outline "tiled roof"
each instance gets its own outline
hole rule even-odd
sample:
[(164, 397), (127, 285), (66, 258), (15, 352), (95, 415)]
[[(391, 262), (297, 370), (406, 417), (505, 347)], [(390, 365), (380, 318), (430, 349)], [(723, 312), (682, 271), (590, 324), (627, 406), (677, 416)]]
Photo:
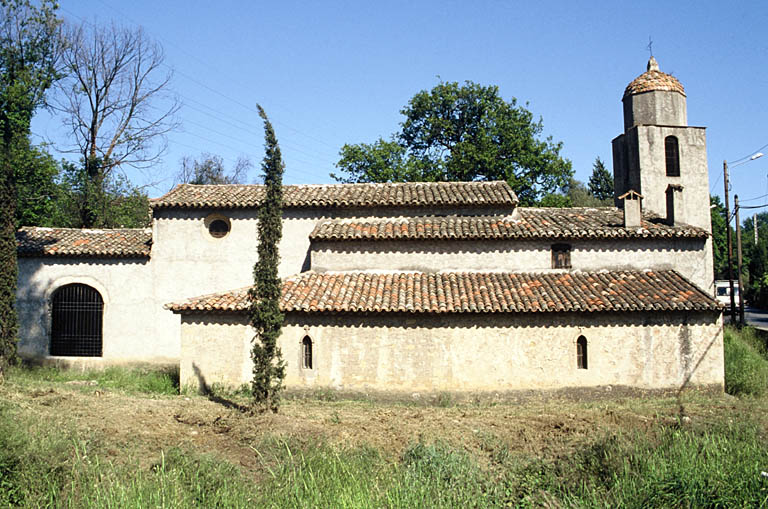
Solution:
[[(486, 273), (374, 273), (360, 272), (320, 273), (308, 272), (284, 279), (281, 306), (282, 311), (319, 312), (402, 312), (425, 313), (510, 313), (563, 312), (720, 310), (720, 305), (711, 297), (674, 271), (618, 271), (610, 272)], [(229, 292), (199, 297), (165, 306), (176, 313), (205, 312), (245, 312), (248, 308), (247, 287)]]
[(644, 217), (640, 227), (630, 228), (623, 227), (623, 212), (619, 208), (519, 208), (517, 216), (434, 216), (357, 219), (336, 219), (323, 221), (317, 224), (310, 236), (312, 240), (384, 240), (425, 239), (429, 240), (452, 239), (470, 240), (487, 239), (514, 239), (537, 238), (559, 239), (648, 238), (705, 238), (709, 235), (704, 229), (686, 225), (669, 226), (660, 218), (648, 215)]
[[(434, 182), (336, 184), (326, 185), (284, 185), (284, 206), (290, 208), (327, 207), (364, 207), (397, 206), (410, 207), (486, 205), (515, 205), (518, 199), (506, 182), (502, 181), (487, 182)], [(181, 184), (162, 197), (151, 201), (152, 208), (180, 207), (185, 208), (250, 208), (258, 206), (264, 197), (265, 187), (260, 185), (203, 185)]]
[(651, 57), (648, 64), (648, 70), (639, 76), (626, 87), (623, 97), (657, 90), (678, 92), (685, 96), (684, 87), (676, 78), (666, 73), (660, 71), (655, 58)]
[(16, 232), (18, 255), (22, 257), (57, 256), (112, 257), (149, 257), (153, 237), (150, 229), (104, 229), (106, 230), (32, 227), (23, 227)]

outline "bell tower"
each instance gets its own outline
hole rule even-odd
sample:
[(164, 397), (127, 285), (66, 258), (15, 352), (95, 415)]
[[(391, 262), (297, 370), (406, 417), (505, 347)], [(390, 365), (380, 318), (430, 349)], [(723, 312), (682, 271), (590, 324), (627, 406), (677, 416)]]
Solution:
[(688, 126), (687, 121), (686, 95), (682, 84), (674, 77), (661, 71), (655, 58), (651, 56), (647, 66), (647, 71), (639, 76), (626, 87), (623, 97), (624, 132), (612, 141), (615, 197), (617, 206), (624, 206), (618, 198), (631, 190), (643, 196), (642, 208), (644, 213), (652, 213), (662, 217), (672, 224), (689, 224), (711, 231), (705, 128)]

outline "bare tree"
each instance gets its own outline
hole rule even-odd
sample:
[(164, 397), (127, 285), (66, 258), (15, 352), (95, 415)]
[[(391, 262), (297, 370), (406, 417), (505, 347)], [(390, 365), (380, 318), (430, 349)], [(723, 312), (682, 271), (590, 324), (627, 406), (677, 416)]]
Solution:
[(174, 185), (180, 183), (203, 184), (241, 184), (246, 180), (248, 171), (254, 166), (248, 157), (239, 157), (236, 162), (235, 166), (231, 172), (227, 174), (224, 167), (223, 160), (220, 156), (203, 153), (198, 160), (188, 155), (183, 157), (180, 162), (180, 169), (176, 176)]
[(165, 135), (177, 126), (175, 115), (180, 105), (167, 89), (173, 73), (164, 63), (164, 53), (160, 45), (149, 39), (141, 28), (133, 29), (113, 25), (104, 27), (80, 25), (70, 27), (66, 33), (71, 47), (64, 55), (64, 62), (70, 78), (62, 82), (59, 106), (66, 114), (65, 123), (69, 128), (77, 146), (72, 152), (79, 152), (84, 160), (100, 160), (106, 171), (124, 164), (140, 167), (149, 166), (159, 158), (166, 148)]
[(149, 39), (141, 28), (133, 29), (116, 25), (96, 26), (83, 24), (68, 27), (66, 33), (70, 46), (62, 57), (68, 78), (61, 81), (55, 107), (63, 114), (65, 125), (69, 130), (74, 143), (64, 151), (79, 154), (94, 192), (98, 193), (114, 169), (126, 165), (145, 169), (156, 163), (167, 147), (166, 134), (177, 126), (175, 115), (181, 105), (167, 88), (173, 74), (164, 63), (164, 54), (160, 45)]

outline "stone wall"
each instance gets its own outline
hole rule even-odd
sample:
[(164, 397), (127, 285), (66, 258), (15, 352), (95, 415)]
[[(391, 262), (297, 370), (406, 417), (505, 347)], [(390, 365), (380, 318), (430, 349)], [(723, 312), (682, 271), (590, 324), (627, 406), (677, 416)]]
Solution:
[[(428, 315), (366, 315), (345, 314), (331, 315), (288, 313), (280, 342), (287, 367), (286, 387), (291, 388), (330, 388), (342, 390), (400, 392), (471, 391), (499, 391), (623, 385), (648, 389), (681, 387), (685, 385), (723, 386), (722, 324), (717, 313), (631, 314)], [(250, 381), (249, 341), (252, 334), (245, 315), (185, 315), (181, 317), (182, 351), (181, 374), (182, 384), (217, 383), (240, 385)], [(576, 362), (576, 340), (582, 334), (588, 341), (588, 369), (578, 369)], [(301, 368), (301, 342), (306, 335), (313, 341), (313, 369)]]

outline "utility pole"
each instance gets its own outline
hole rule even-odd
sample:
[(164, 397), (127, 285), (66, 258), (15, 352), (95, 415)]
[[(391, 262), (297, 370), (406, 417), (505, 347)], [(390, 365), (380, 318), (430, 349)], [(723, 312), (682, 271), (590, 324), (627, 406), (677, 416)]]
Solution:
[(757, 214), (756, 212), (753, 216), (754, 236), (754, 244), (757, 245), (758, 241), (758, 233), (757, 218)]
[(744, 315), (744, 309), (742, 277), (742, 253), (741, 230), (739, 216), (739, 204), (738, 195), (735, 195), (734, 199), (736, 228), (737, 246), (738, 266), (737, 264), (738, 276), (739, 309), (739, 326), (743, 327), (745, 322)]
[(732, 258), (732, 239), (730, 227), (729, 188), (728, 168), (727, 161), (724, 160), (723, 164), (724, 174), (725, 201), (726, 219), (727, 252), (727, 261), (730, 296), (731, 323), (734, 324), (736, 321), (736, 310), (733, 281)]

